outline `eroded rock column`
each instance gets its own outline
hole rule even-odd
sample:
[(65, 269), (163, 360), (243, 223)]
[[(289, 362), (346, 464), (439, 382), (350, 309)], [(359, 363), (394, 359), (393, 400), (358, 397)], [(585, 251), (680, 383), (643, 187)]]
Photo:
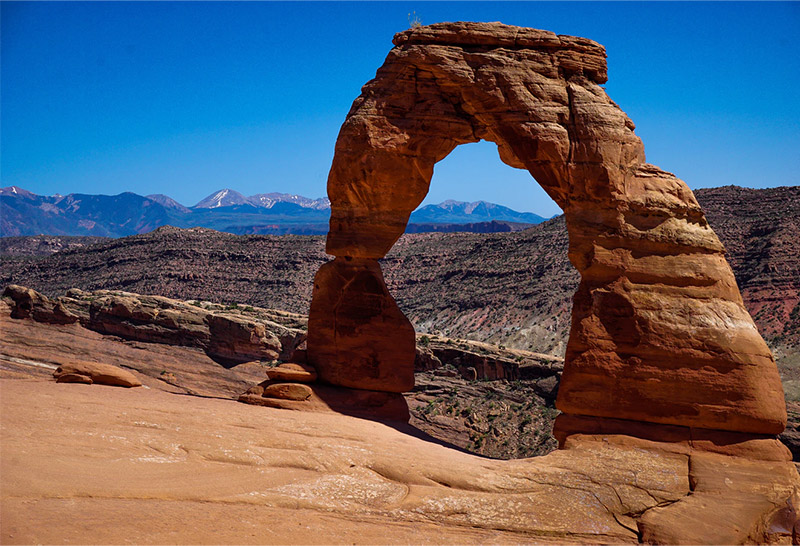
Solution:
[(415, 354), (415, 335), (413, 327), (398, 307), (386, 288), (380, 267), (376, 259), (366, 258), (338, 257), (321, 267), (315, 278), (314, 295), (309, 318), (308, 357), (317, 369), (320, 379), (328, 383), (353, 388), (401, 393), (414, 387), (413, 365)]

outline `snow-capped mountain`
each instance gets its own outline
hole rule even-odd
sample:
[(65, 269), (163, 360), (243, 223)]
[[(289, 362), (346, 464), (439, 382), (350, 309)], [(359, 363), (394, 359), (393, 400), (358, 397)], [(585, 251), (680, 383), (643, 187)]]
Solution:
[(240, 193), (230, 189), (221, 189), (208, 196), (195, 205), (192, 209), (210, 209), (241, 205), (251, 205), (255, 207), (270, 209), (277, 203), (291, 203), (307, 209), (326, 210), (330, 208), (330, 201), (326, 198), (312, 199), (299, 195), (273, 192), (253, 195), (246, 197)]
[(203, 199), (191, 208), (196, 209), (211, 209), (231, 206), (249, 204), (248, 198), (247, 198), (235, 190), (227, 189), (222, 189)]
[(311, 199), (303, 196), (291, 194), (271, 192), (271, 193), (257, 194), (249, 197), (248, 201), (255, 206), (270, 208), (275, 204), (279, 202), (284, 202), (296, 204), (304, 208), (309, 208), (317, 210), (325, 210), (330, 208), (330, 202), (328, 198)]
[(531, 212), (519, 212), (504, 206), (483, 201), (469, 202), (463, 202), (452, 200), (447, 200), (439, 204), (424, 206), (412, 213), (410, 221), (420, 223), (461, 223), (497, 221), (532, 224), (540, 223), (546, 219)]

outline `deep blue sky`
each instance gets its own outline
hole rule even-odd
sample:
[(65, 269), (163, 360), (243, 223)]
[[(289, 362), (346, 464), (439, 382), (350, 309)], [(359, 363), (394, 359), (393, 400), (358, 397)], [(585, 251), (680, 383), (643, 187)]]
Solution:
[[(394, 33), (409, 28), (409, 12), (415, 11), (424, 24), (452, 20), (498, 21), (591, 38), (607, 46), (609, 69), (608, 94), (632, 117), (645, 144), (648, 161), (677, 174), (693, 188), (734, 184), (752, 187), (797, 185), (800, 168), (800, 3), (706, 3), (384, 2), (376, 3), (268, 2), (1, 3), (1, 186), (16, 185), (37, 193), (165, 193), (190, 206), (223, 186), (249, 194), (277, 191), (322, 197), (338, 130), (353, 100), (383, 61)], [(526, 173), (501, 164), (493, 144), (462, 145), (436, 167), (428, 202), (482, 199), (549, 216), (559, 211)]]

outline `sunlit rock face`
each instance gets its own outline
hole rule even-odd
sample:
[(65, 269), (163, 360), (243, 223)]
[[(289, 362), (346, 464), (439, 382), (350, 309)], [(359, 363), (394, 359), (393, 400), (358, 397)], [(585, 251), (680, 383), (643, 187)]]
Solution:
[(643, 144), (634, 133), (634, 124), (601, 88), (607, 79), (605, 49), (591, 40), (495, 23), (444, 23), (400, 32), (382, 67), (354, 102), (338, 138), (327, 187), (333, 208), (326, 251), (338, 258), (318, 274), (310, 316), (309, 355), (323, 379), (335, 384), (358, 386), (361, 377), (373, 390), (407, 390), (413, 381), (408, 327), (385, 289), (378, 263), (403, 232), (412, 211), (424, 200), (435, 165), (458, 145), (483, 139), (497, 143), (503, 162), (528, 171), (565, 212), (570, 238), (570, 260), (582, 277), (573, 303), (572, 326), (557, 406), (566, 414), (775, 435), (784, 429), (786, 417), (780, 381), (772, 356), (745, 309), (722, 246), (688, 187), (678, 177), (646, 163)]

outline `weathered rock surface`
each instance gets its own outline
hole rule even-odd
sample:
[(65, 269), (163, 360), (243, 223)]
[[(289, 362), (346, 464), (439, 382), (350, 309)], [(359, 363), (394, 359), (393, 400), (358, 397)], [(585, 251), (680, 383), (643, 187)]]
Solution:
[(63, 383), (78, 383), (97, 384), (126, 387), (137, 387), (142, 386), (142, 382), (132, 373), (113, 365), (95, 362), (87, 362), (73, 361), (69, 363), (60, 365), (53, 374), (56, 382)]
[(316, 381), (318, 376), (316, 370), (312, 367), (307, 365), (290, 362), (282, 363), (275, 367), (271, 368), (267, 371), (268, 380), (285, 381), (291, 381), (309, 383)]
[(730, 543), (734, 540), (787, 542), (784, 507), (800, 482), (792, 465), (672, 449), (672, 445), (616, 435), (571, 438), (565, 448), (544, 457), (510, 461), (490, 460), (454, 450), (405, 428), (328, 413), (289, 412), (213, 399), (170, 395), (157, 389), (69, 388), (29, 377), (25, 380), (1, 379), (0, 461), (2, 543), (190, 543), (262, 544), (267, 543), (416, 543), (503, 543), (639, 543), (641, 531), (646, 540), (670, 543)]
[(80, 323), (86, 328), (105, 334), (116, 335), (129, 340), (202, 348), (209, 356), (227, 365), (234, 365), (255, 360), (273, 361), (280, 357), (287, 358), (305, 338), (304, 322), (291, 314), (261, 310), (243, 313), (211, 305), (206, 308), (159, 296), (144, 296), (128, 292), (98, 291), (89, 293), (76, 289), (69, 290), (66, 296), (52, 300), (28, 288), (12, 285), (5, 289), (3, 296), (12, 302), (11, 317), (16, 318), (32, 318), (40, 322), (60, 324)]
[(538, 379), (561, 375), (563, 368), (563, 359), (555, 356), (514, 349), (501, 348), (484, 343), (474, 341), (453, 339), (435, 335), (419, 335), (417, 339), (417, 345), (415, 361), (415, 372), (433, 371), (443, 367), (444, 363), (456, 369), (463, 378), (470, 379), (469, 375), (475, 374), (472, 379), (494, 381), (500, 380), (513, 381), (521, 379)]
[(307, 360), (317, 371), (321, 380), (336, 385), (359, 389), (401, 392), (410, 390), (413, 386), (415, 339), (413, 327), (397, 306), (386, 287), (377, 261), (372, 260), (341, 258), (325, 264), (316, 275), (314, 283), (314, 296), (309, 314), (309, 336), (307, 340)]
[[(560, 410), (573, 414), (761, 434), (779, 434), (787, 422), (779, 375), (770, 352), (744, 306), (722, 247), (688, 186), (673, 175), (645, 162), (644, 149), (631, 120), (605, 93), (606, 69), (604, 48), (589, 40), (493, 23), (444, 23), (400, 33), (375, 79), (365, 85), (341, 128), (328, 181), (332, 210), (326, 249), (338, 259), (358, 259), (364, 268), (382, 258), (402, 234), (411, 212), (424, 200), (435, 164), (460, 144), (486, 139), (497, 143), (502, 161), (528, 170), (565, 212), (570, 244), (569, 258), (582, 277), (572, 310), (572, 325), (558, 400)], [(330, 366), (323, 376), (347, 377), (349, 361), (372, 361), (373, 369), (402, 369), (397, 359), (385, 364), (373, 343), (358, 350), (349, 335), (338, 348), (338, 326), (315, 338), (315, 322), (332, 314), (346, 292), (357, 301), (356, 290), (340, 277), (322, 275), (316, 279), (310, 314), (309, 355), (312, 364)], [(373, 317), (339, 312), (346, 320), (345, 333), (369, 325)], [(369, 287), (372, 294), (384, 292), (383, 282)]]

